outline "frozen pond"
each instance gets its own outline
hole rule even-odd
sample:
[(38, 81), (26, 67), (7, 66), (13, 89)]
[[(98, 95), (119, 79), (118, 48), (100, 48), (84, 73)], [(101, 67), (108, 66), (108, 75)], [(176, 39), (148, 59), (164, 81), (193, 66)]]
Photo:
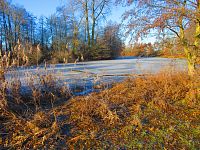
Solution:
[(10, 71), (6, 73), (6, 80), (11, 81), (15, 79), (19, 79), (24, 86), (30, 81), (31, 76), (38, 76), (42, 75), (51, 74), (56, 77), (59, 84), (66, 84), (66, 86), (69, 86), (72, 91), (78, 87), (82, 87), (83, 89), (77, 92), (76, 91), (72, 92), (77, 95), (81, 95), (95, 91), (94, 85), (105, 84), (103, 85), (108, 86), (114, 82), (120, 82), (128, 76), (134, 75), (154, 73), (158, 72), (161, 70), (172, 70), (176, 71), (185, 70), (187, 65), (186, 64), (186, 60), (182, 59), (157, 58), (154, 57), (150, 58), (136, 58), (132, 57), (132, 58), (119, 59), (113, 60), (96, 61), (84, 62), (80, 62), (76, 64), (65, 64), (49, 65), (45, 68), (44, 66), (34, 67), (36, 66), (28, 67), (20, 67), (14, 70)]

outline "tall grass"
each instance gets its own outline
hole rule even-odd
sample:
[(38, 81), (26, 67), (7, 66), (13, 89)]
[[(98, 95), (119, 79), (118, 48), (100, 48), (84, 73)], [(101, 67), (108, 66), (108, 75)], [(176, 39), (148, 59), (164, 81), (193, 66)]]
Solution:
[(38, 89), (32, 84), (28, 85), (32, 92), (28, 95), (24, 95), (19, 91), (20, 82), (16, 82), (12, 84), (9, 91), (6, 81), (1, 83), (0, 123), (1, 143), (1, 148), (18, 149), (198, 149), (200, 144), (200, 118), (200, 114), (199, 110), (200, 106), (200, 82), (199, 73), (196, 77), (190, 78), (185, 72), (177, 73), (169, 73), (166, 72), (153, 75), (146, 75), (139, 78), (132, 78), (128, 79), (122, 83), (116, 84), (113, 88), (97, 93), (93, 93), (87, 96), (71, 97), (67, 89), (57, 87), (53, 76), (46, 76), (40, 77), (40, 84), (47, 88)]
[[(49, 114), (49, 112), (54, 110), (54, 107), (60, 105), (69, 99), (71, 96), (70, 90), (63, 86), (57, 86), (56, 80), (54, 76), (50, 75), (37, 76), (33, 76), (29, 81), (25, 88), (29, 92), (24, 92), (22, 85), (20, 80), (15, 79), (14, 81), (8, 82), (5, 80), (1, 80), (0, 89), (0, 126), (0, 148), (22, 149), (30, 147), (35, 149), (40, 148), (47, 145), (52, 148), (50, 143), (47, 144), (47, 142), (51, 142), (53, 139), (57, 139), (57, 136), (59, 136), (59, 129), (57, 121), (57, 117), (55, 113)], [(37, 84), (33, 83), (37, 80)]]

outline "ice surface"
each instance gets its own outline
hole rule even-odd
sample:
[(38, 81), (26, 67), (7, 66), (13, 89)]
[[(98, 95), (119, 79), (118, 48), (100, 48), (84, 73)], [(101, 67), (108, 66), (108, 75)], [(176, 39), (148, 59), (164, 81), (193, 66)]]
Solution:
[[(42, 75), (51, 74), (56, 77), (59, 84), (67, 83), (67, 84), (72, 90), (78, 87), (82, 87), (83, 88), (81, 92), (72, 92), (77, 95), (83, 95), (95, 91), (94, 85), (103, 84), (109, 86), (114, 82), (119, 82), (126, 78), (129, 75), (134, 74), (138, 75), (139, 74), (143, 74), (156, 73), (162, 70), (166, 70), (181, 71), (187, 69), (187, 65), (186, 60), (182, 59), (157, 58), (153, 57), (149, 58), (141, 58), (129, 57), (127, 58), (121, 58), (113, 60), (96, 61), (84, 62), (80, 62), (76, 64), (64, 64), (48, 65), (46, 68), (42, 65), (38, 67), (34, 66), (28, 67), (21, 67), (13, 69), (7, 72), (5, 76), (7, 81), (10, 82), (19, 79), (25, 88), (32, 76), (38, 76)], [(37, 84), (37, 79), (34, 83)]]

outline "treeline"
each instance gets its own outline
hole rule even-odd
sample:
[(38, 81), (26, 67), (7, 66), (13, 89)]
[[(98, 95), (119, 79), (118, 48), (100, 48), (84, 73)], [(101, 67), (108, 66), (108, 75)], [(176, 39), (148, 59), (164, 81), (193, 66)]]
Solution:
[[(155, 56), (167, 57), (182, 58), (186, 58), (186, 55), (184, 51), (184, 47), (180, 41), (178, 37), (173, 37), (175, 36), (168, 35), (165, 33), (161, 34), (160, 34), (159, 38), (157, 38), (156, 42), (152, 43), (142, 43), (136, 42), (133, 44), (128, 45), (126, 48), (124, 48), (121, 54), (123, 56), (138, 56), (142, 57)], [(189, 25), (188, 24), (188, 28), (185, 31), (185, 37), (187, 42), (192, 43), (194, 42), (194, 38), (193, 35), (195, 35), (195, 29), (193, 24)]]
[[(120, 25), (111, 22), (105, 23), (105, 19), (109, 11), (108, 7), (112, 4), (106, 0), (81, 0), (69, 1), (66, 5), (58, 7), (56, 12), (49, 17), (41, 16), (40, 18), (36, 18), (33, 14), (29, 13), (25, 8), (13, 4), (7, 0), (0, 0), (0, 43), (1, 59), (5, 56), (9, 57), (11, 59), (9, 63), (13, 63), (15, 61), (23, 60), (25, 64), (33, 64), (42, 63), (44, 60), (53, 63), (71, 62), (75, 60), (86, 60), (109, 59), (119, 55), (124, 45), (120, 31)], [(14, 58), (16, 55), (22, 58)]]
[(153, 44), (149, 43), (148, 44), (144, 43), (134, 43), (136, 44), (132, 44), (126, 47), (127, 48), (123, 50), (121, 54), (123, 56), (135, 56), (144, 57), (153, 56), (157, 56), (157, 51), (155, 49)]
[(124, 48), (121, 54), (123, 56), (131, 56), (148, 57), (167, 57), (180, 58), (184, 58), (185, 56), (185, 54), (182, 46), (176, 39), (172, 38), (164, 38), (164, 39), (157, 41), (152, 44), (153, 43), (137, 43), (137, 42), (133, 44), (128, 45), (125, 49)]

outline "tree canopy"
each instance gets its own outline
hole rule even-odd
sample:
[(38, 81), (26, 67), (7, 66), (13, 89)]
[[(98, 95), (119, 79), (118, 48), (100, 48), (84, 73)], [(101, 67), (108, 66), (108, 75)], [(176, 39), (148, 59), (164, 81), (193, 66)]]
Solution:
[[(193, 73), (195, 69), (195, 65), (199, 56), (199, 51), (200, 29), (200, 4), (199, 0), (136, 0), (127, 0), (125, 4), (132, 6), (132, 9), (124, 13), (123, 18), (127, 23), (126, 25), (127, 29), (127, 33), (130, 34), (133, 39), (137, 39), (145, 36), (149, 34), (156, 33), (157, 36), (164, 33), (173, 36), (177, 37), (182, 45), (188, 60), (188, 69), (190, 74), (194, 74)], [(195, 27), (195, 34), (193, 35), (194, 41), (189, 40), (186, 36), (186, 32), (193, 24)], [(124, 1), (117, 0), (118, 4), (119, 2), (123, 3)]]

